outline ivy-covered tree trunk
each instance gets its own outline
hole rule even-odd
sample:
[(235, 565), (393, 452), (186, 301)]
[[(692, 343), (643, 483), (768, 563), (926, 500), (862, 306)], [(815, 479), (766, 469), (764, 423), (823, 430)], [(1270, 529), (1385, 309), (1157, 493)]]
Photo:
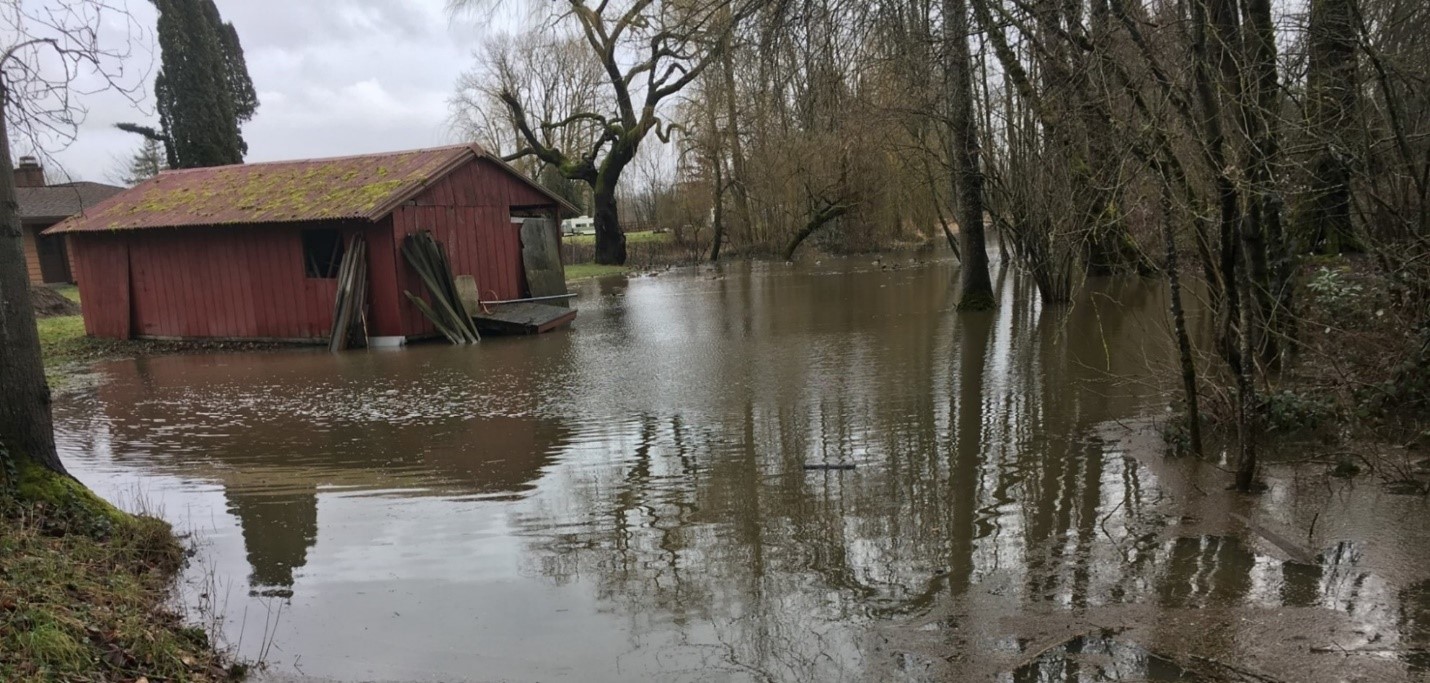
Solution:
[(961, 292), (959, 310), (988, 310), (994, 308), (994, 303), (984, 231), (983, 179), (980, 162), (976, 120), (973, 109), (972, 64), (967, 40), (970, 25), (966, 0), (945, 0), (943, 4), (945, 28), (944, 35), (949, 86), (947, 96), (950, 106), (950, 155), (954, 172), (954, 192), (959, 201), (957, 206), (962, 260), (960, 276)]
[(51, 395), (46, 380), (28, 280), (9, 144), (7, 122), (0, 108), (0, 386), (5, 394), (0, 399), (0, 481), (8, 480), (19, 468), (33, 465), (64, 475), (65, 470), (56, 452), (51, 411)]

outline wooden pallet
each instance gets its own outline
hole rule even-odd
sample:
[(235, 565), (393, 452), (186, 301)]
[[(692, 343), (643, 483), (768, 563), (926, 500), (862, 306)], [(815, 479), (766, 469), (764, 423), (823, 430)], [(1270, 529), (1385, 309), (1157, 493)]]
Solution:
[(473, 316), (479, 330), (485, 334), (508, 335), (526, 335), (539, 334), (562, 328), (570, 324), (576, 316), (577, 311), (567, 307), (531, 302), (521, 302), (495, 305), (484, 305), (479, 313)]

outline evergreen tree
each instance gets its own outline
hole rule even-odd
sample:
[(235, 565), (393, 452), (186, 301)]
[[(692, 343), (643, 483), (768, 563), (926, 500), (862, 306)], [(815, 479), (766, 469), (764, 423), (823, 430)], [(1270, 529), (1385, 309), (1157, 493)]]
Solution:
[(237, 33), (232, 24), (224, 23), (212, 0), (153, 0), (160, 13), (157, 32), (162, 55), (162, 66), (154, 84), (162, 132), (170, 164), (173, 168), (189, 168), (241, 163), (247, 148), (240, 131), (241, 124), (251, 119), (258, 105), (258, 100), (249, 75)]
[(131, 155), (121, 172), (121, 179), (124, 184), (133, 186), (157, 175), (167, 167), (164, 149), (159, 141), (151, 138), (146, 138), (139, 148)]

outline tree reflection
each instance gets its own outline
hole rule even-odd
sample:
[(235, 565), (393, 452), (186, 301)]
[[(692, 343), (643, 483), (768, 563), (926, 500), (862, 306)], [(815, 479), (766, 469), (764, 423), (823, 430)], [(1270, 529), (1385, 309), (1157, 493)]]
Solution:
[(280, 493), (225, 491), (229, 512), (239, 519), (248, 561), (252, 569), (249, 579), (250, 595), (291, 597), (295, 570), (306, 565), (308, 551), (316, 543), (318, 532), (318, 503), (316, 487), (308, 486)]

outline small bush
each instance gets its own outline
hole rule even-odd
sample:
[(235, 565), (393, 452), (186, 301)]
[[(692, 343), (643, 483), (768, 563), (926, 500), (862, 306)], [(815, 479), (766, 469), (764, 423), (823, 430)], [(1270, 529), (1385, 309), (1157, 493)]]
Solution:
[(1393, 409), (1423, 409), (1430, 406), (1430, 322), (1421, 326), (1418, 345), (1405, 359), (1393, 368), (1389, 378), (1357, 392), (1358, 403), (1363, 413), (1371, 416)]
[(1285, 390), (1268, 394), (1262, 403), (1268, 429), (1272, 431), (1290, 432), (1316, 429), (1333, 421), (1337, 416), (1336, 404), (1331, 397)]
[(1342, 269), (1321, 266), (1305, 285), (1311, 296), (1312, 302), (1319, 308), (1318, 317), (1329, 320), (1347, 322), (1365, 322), (1373, 316), (1381, 314), (1379, 297), (1368, 291), (1364, 284), (1353, 279)]

